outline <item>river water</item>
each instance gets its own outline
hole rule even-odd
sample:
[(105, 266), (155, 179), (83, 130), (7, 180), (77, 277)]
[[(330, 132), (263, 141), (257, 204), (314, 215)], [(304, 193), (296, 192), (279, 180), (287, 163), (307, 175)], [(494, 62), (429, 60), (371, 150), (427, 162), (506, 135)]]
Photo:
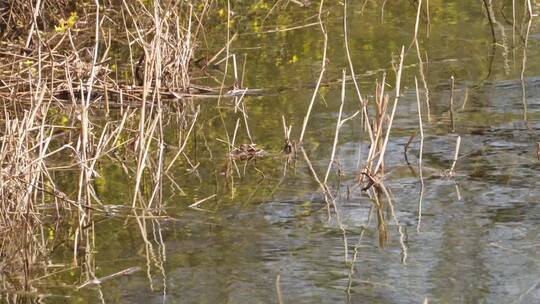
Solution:
[[(369, 145), (358, 116), (342, 125), (337, 147), (336, 162), (328, 183), (335, 196), (339, 217), (328, 210), (326, 201), (301, 152), (291, 163), (281, 151), (284, 141), (282, 115), (292, 127), (291, 139), (297, 140), (320, 71), (324, 39), (318, 24), (288, 31), (264, 32), (317, 22), (318, 3), (305, 8), (292, 3), (267, 15), (268, 9), (256, 7), (256, 1), (233, 5), (237, 38), (230, 47), (243, 71), (243, 87), (266, 90), (261, 96), (245, 96), (243, 100), (252, 141), (268, 153), (264, 158), (228, 162), (225, 129), (231, 137), (240, 117), (236, 143), (250, 143), (241, 113), (234, 110), (234, 99), (221, 99), (219, 111), (214, 100), (193, 100), (202, 111), (185, 154), (198, 169), (188, 172), (186, 159), (179, 160), (163, 183), (164, 210), (159, 217), (136, 218), (120, 206), (131, 204), (132, 191), (120, 166), (103, 166), (97, 196), (119, 216), (97, 216), (91, 263), (98, 279), (129, 268), (135, 271), (106, 280), (100, 285), (83, 285), (87, 278), (79, 267), (70, 269), (73, 248), (61, 243), (51, 253), (50, 262), (63, 270), (33, 282), (37, 292), (48, 295), (43, 302), (90, 303), (359, 303), (540, 303), (540, 161), (537, 146), (540, 141), (540, 24), (535, 16), (530, 23), (524, 18), (523, 3), (518, 3), (514, 29), (511, 4), (493, 4), (495, 43), (481, 1), (430, 1), (428, 31), (426, 11), (422, 12), (418, 36), (420, 59), (412, 42), (417, 11), (412, 1), (388, 1), (383, 8), (380, 1), (353, 1), (348, 6), (348, 34), (351, 57), (363, 96), (372, 101), (376, 84), (386, 72), (387, 91), (393, 100), (396, 79), (391, 63), (398, 64), (401, 47), (405, 47), (402, 89), (385, 158), (384, 184), (392, 200), (379, 208), (356, 181)], [(330, 160), (340, 102), (342, 68), (350, 75), (344, 43), (342, 3), (327, 3), (323, 19), (328, 35), (327, 69), (302, 143), (315, 171), (322, 179)], [(414, 77), (419, 79), (424, 134), (423, 188), (418, 169), (419, 132), (408, 146), (408, 165), (404, 156), (404, 147), (419, 127)], [(215, 53), (224, 43), (226, 29), (216, 23), (208, 28), (209, 43), (201, 52)], [(352, 81), (347, 82), (343, 116), (348, 117), (360, 108)], [(458, 135), (461, 142), (454, 178), (442, 174), (451, 167)], [(454, 132), (451, 126), (449, 103), (451, 95), (454, 102)], [(172, 127), (165, 132), (173, 143), (179, 132)], [(429, 91), (429, 112), (420, 67)], [(220, 77), (224, 64), (209, 72)], [(187, 206), (210, 196), (195, 209)], [(533, 12), (540, 12), (540, 7), (533, 2)], [(65, 179), (58, 183), (69, 185), (73, 180)]]

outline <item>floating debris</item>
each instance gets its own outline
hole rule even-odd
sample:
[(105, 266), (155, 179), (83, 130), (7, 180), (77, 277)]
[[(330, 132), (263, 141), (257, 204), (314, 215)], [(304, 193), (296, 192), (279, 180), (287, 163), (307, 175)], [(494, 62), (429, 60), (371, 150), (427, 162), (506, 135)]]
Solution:
[(267, 155), (268, 155), (268, 153), (262, 149), (256, 147), (256, 144), (240, 144), (239, 146), (234, 148), (231, 152), (226, 155), (229, 157), (235, 159), (245, 160), (249, 160), (254, 158), (263, 157)]

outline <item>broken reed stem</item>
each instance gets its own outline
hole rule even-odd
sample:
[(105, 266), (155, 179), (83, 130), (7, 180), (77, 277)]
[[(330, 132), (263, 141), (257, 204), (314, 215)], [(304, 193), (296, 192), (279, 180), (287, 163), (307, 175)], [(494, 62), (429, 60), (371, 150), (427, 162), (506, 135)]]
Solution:
[(402, 46), (400, 58), (400, 62), (398, 70), (396, 77), (396, 95), (394, 101), (393, 107), (388, 126), (385, 138), (380, 153), (379, 159), (373, 171), (374, 174), (376, 174), (381, 166), (384, 159), (384, 156), (390, 134), (393, 121), (397, 107), (398, 102), (400, 95), (401, 78), (403, 65), (404, 55), (404, 46)]
[[(376, 109), (375, 117), (373, 122), (373, 126), (370, 130), (374, 133), (372, 136), (374, 138), (374, 142), (370, 145), (366, 161), (366, 165), (364, 169), (368, 172), (372, 172), (373, 162), (378, 154), (381, 150), (382, 145), (381, 138), (383, 128), (383, 124), (385, 120), (386, 113), (388, 106), (388, 95), (385, 95), (384, 91), (384, 87), (386, 82), (386, 74), (383, 74), (383, 78), (380, 86), (377, 82), (375, 97), (375, 103)], [(363, 180), (363, 174), (361, 180)]]
[(455, 151), (452, 165), (450, 169), (449, 174), (451, 176), (453, 176), (455, 173), (454, 168), (455, 170), (455, 165), (456, 165), (459, 153), (460, 145), (461, 141), (461, 137), (459, 135), (456, 140), (456, 147)]
[(342, 73), (343, 77), (342, 77), (341, 100), (338, 116), (336, 126), (330, 161), (325, 175), (324, 182), (322, 183), (327, 184), (328, 180), (332, 166), (334, 161), (335, 155), (336, 150), (339, 137), (339, 131), (342, 123), (341, 119), (344, 105), (345, 99), (346, 70), (344, 69)]
[[(380, 138), (379, 137), (380, 131), (379, 127), (381, 118), (380, 119), (380, 115), (384, 115), (381, 109), (386, 108), (386, 106), (380, 104), (388, 100), (385, 98), (380, 98), (380, 94), (384, 94), (382, 89), (377, 82), (376, 86), (375, 99), (375, 103), (376, 109), (375, 117), (373, 123), (373, 127), (370, 127), (371, 133), (378, 133), (376, 134), (372, 134), (369, 136), (374, 138), (374, 142), (370, 144), (366, 160), (365, 162), (366, 164), (364, 168), (369, 172), (371, 171), (377, 150), (379, 147), (378, 143)], [(371, 121), (366, 119), (366, 123), (371, 126)], [(385, 79), (385, 74), (383, 74), (383, 78), (382, 82), (384, 85)], [(363, 175), (361, 179), (363, 179)]]
[(190, 208), (197, 208), (198, 206), (199, 205), (204, 202), (209, 200), (217, 196), (217, 194), (212, 194), (214, 195), (211, 195), (207, 197), (197, 201), (194, 203), (188, 206)]
[(324, 41), (322, 61), (321, 65), (321, 69), (316, 86), (312, 95), (308, 109), (303, 121), (303, 125), (299, 139), (299, 145), (302, 145), (304, 136), (313, 106), (319, 90), (320, 85), (322, 81), (323, 76), (326, 70), (326, 61), (327, 52), (328, 36), (326, 30), (322, 21), (322, 11), (324, 3), (324, 0), (322, 0), (320, 4), (318, 16), (318, 20), (320, 25), (321, 31), (323, 34)]
[(245, 106), (245, 102), (243, 100), (244, 96), (248, 89), (244, 89), (244, 90), (239, 102), (241, 103), (241, 110), (244, 121), (245, 126), (247, 135), (249, 139), (252, 144), (254, 143), (252, 138), (248, 122), (248, 117)]
[(284, 137), (287, 142), (290, 140), (290, 133), (293, 125), (287, 126), (284, 115), (282, 115), (282, 124), (284, 132)]
[(453, 133), (455, 132), (454, 113), (454, 107), (453, 103), (454, 93), (454, 76), (451, 76), (451, 88), (449, 104), (450, 118), (450, 122), (451, 132)]
[(238, 129), (240, 124), (240, 120), (241, 119), (237, 118), (232, 140), (229, 144), (230, 147), (233, 148), (235, 147), (235, 143)]
[(464, 90), (464, 95), (462, 105), (460, 109), (460, 111), (464, 111), (468, 101), (468, 89), (466, 86)]

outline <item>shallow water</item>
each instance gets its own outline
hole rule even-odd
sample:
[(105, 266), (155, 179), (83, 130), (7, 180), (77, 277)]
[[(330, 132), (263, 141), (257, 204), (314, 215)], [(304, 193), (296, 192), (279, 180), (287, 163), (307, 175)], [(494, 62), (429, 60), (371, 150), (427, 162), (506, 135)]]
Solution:
[[(495, 16), (501, 27), (496, 27), (498, 44), (493, 46), (489, 25), (478, 1), (431, 1), (431, 31), (427, 40), (425, 22), (418, 35), (430, 96), (429, 118), (421, 90), (425, 138), (423, 155), (423, 192), (418, 172), (418, 135), (409, 146), (407, 166), (403, 150), (418, 124), (414, 77), (420, 77), (418, 59), (414, 47), (406, 54), (403, 87), (385, 160), (385, 184), (393, 200), (381, 209), (356, 185), (359, 155), (366, 157), (368, 142), (359, 119), (350, 120), (341, 131), (337, 153), (341, 175), (339, 179), (334, 170), (329, 183), (336, 196), (340, 222), (334, 213), (329, 216), (325, 199), (300, 153), (297, 162), (285, 168), (286, 157), (278, 152), (283, 146), (282, 115), (293, 125), (292, 138), (297, 138), (320, 68), (323, 40), (318, 25), (281, 33), (256, 33), (264, 11), (251, 10), (249, 5), (233, 7), (238, 17), (239, 38), (230, 50), (242, 58), (246, 54), (244, 87), (263, 88), (276, 93), (244, 97), (253, 141), (271, 154), (255, 161), (238, 161), (232, 180), (224, 175), (227, 147), (217, 139), (226, 138), (213, 100), (195, 101), (203, 112), (187, 155), (200, 164), (195, 175), (186, 171), (185, 160), (171, 169), (172, 180), (182, 188), (182, 194), (169, 179), (163, 183), (165, 217), (137, 220), (118, 205), (130, 205), (132, 189), (117, 166), (103, 166), (104, 178), (97, 188), (101, 200), (123, 216), (100, 216), (95, 223), (95, 248), (90, 263), (95, 265), (96, 277), (101, 278), (135, 266), (142, 270), (78, 289), (88, 278), (81, 268), (70, 268), (73, 248), (60, 243), (51, 254), (50, 263), (59, 265), (59, 272), (33, 282), (36, 293), (49, 294), (41, 300), (47, 303), (540, 303), (540, 162), (536, 143), (540, 142), (540, 23), (533, 19), (528, 37), (520, 6), (518, 31), (512, 48), (512, 25), (506, 22), (497, 6)], [(393, 95), (394, 75), (391, 65), (402, 45), (409, 47), (414, 32), (415, 8), (407, 0), (401, 4), (386, 3), (383, 16), (380, 4), (369, 1), (363, 12), (361, 3), (349, 4), (349, 46), (363, 93), (370, 98), (375, 92), (375, 80), (387, 72), (387, 89)], [(319, 177), (323, 176), (329, 162), (340, 99), (340, 71), (348, 66), (343, 44), (342, 5), (328, 4), (329, 70), (312, 114), (303, 145)], [(314, 4), (306, 9), (290, 4), (286, 10), (269, 16), (264, 24), (290, 25), (313, 22), (318, 8)], [(352, 115), (359, 107), (352, 83), (347, 83), (345, 116)], [(232, 100), (220, 101), (230, 108), (223, 113), (227, 131), (232, 135), (237, 118), (242, 116), (232, 111)], [(462, 136), (455, 178), (445, 177), (440, 173), (450, 168), (457, 136)], [(454, 76), (455, 132), (452, 132), (448, 105), (451, 93), (450, 76)], [(201, 211), (186, 207), (199, 200), (217, 194), (200, 205)], [(243, 126), (239, 129), (238, 143), (249, 141)], [(523, 81), (520, 81), (524, 51), (527, 57)], [(381, 229), (387, 228), (388, 240), (381, 243)], [(172, 143), (177, 135), (177, 130), (167, 130)], [(59, 183), (72, 184), (68, 173)], [(511, 16), (511, 7), (501, 8), (505, 16)], [(37, 302), (43, 295), (22, 297)], [(140, 235), (143, 226), (147, 236), (146, 242)], [(215, 46), (224, 45), (216, 34)], [(524, 50), (523, 39), (528, 38), (528, 47)]]

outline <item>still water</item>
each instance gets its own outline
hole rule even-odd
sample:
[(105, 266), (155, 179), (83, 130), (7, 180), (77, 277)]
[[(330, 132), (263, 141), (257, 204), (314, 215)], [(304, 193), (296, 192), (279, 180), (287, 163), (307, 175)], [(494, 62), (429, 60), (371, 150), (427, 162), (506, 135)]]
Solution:
[[(187, 160), (179, 161), (163, 184), (165, 211), (141, 221), (120, 206), (131, 204), (131, 183), (115, 165), (101, 167), (103, 179), (97, 186), (99, 198), (118, 216), (97, 216), (92, 261), (98, 279), (128, 269), (133, 270), (105, 281), (100, 285), (83, 285), (87, 279), (78, 268), (70, 268), (73, 249), (62, 243), (53, 250), (50, 260), (60, 271), (32, 283), (47, 303), (425, 303), (540, 303), (540, 162), (536, 145), (540, 139), (540, 24), (535, 16), (529, 24), (520, 2), (514, 29), (511, 4), (496, 3), (493, 8), (495, 43), (481, 1), (430, 1), (428, 32), (427, 15), (423, 12), (418, 36), (421, 64), (414, 45), (410, 50), (417, 10), (411, 1), (388, 1), (383, 8), (380, 1), (350, 1), (348, 8), (349, 48), (364, 98), (373, 99), (375, 84), (386, 73), (387, 91), (393, 94), (395, 79), (392, 63), (397, 64), (401, 46), (406, 48), (401, 94), (386, 155), (384, 180), (392, 201), (379, 209), (356, 182), (367, 153), (368, 141), (358, 117), (349, 121), (341, 129), (336, 158), (339, 170), (333, 170), (328, 184), (335, 195), (340, 218), (333, 213), (329, 216), (326, 202), (301, 152), (291, 164), (281, 152), (284, 141), (282, 115), (293, 127), (290, 139), (297, 139), (320, 69), (324, 42), (318, 25), (280, 32), (264, 32), (316, 22), (318, 3), (305, 8), (292, 4), (271, 14), (250, 3), (233, 5), (238, 38), (230, 46), (244, 70), (243, 87), (267, 90), (262, 96), (246, 96), (244, 100), (252, 141), (269, 153), (263, 158), (247, 161), (237, 160), (231, 177), (224, 173), (228, 165), (225, 129), (232, 135), (239, 113), (234, 113), (234, 99), (220, 100), (223, 118), (221, 122), (215, 100), (192, 101), (202, 109), (186, 154), (198, 169), (187, 172)], [(328, 67), (305, 134), (304, 147), (317, 175), (324, 176), (331, 154), (341, 94), (339, 78), (348, 64), (344, 44), (342, 3), (330, 3), (326, 5), (324, 21), (328, 32)], [(414, 77), (421, 79), (422, 66), (430, 100), (429, 113), (425, 104), (424, 83), (420, 81), (424, 136), (423, 165), (423, 191), (418, 169), (419, 133), (408, 146), (408, 166), (403, 151), (412, 134), (419, 130)], [(212, 54), (225, 44), (223, 26), (209, 25), (210, 42), (200, 50)], [(347, 82), (344, 117), (358, 110), (358, 100), (351, 81)], [(440, 174), (451, 167), (457, 136), (462, 138), (454, 179)], [(243, 122), (238, 129), (237, 144), (250, 142)], [(455, 131), (451, 130), (449, 99), (453, 96)], [(173, 128), (166, 130), (173, 142), (179, 132)], [(187, 206), (207, 197), (198, 210)], [(387, 230), (387, 240), (381, 240), (381, 229)], [(540, 13), (540, 7), (533, 2), (533, 10)], [(210, 72), (219, 75), (224, 66)], [(71, 181), (67, 178), (59, 182), (68, 185)], [(456, 80), (452, 91), (451, 76)]]

